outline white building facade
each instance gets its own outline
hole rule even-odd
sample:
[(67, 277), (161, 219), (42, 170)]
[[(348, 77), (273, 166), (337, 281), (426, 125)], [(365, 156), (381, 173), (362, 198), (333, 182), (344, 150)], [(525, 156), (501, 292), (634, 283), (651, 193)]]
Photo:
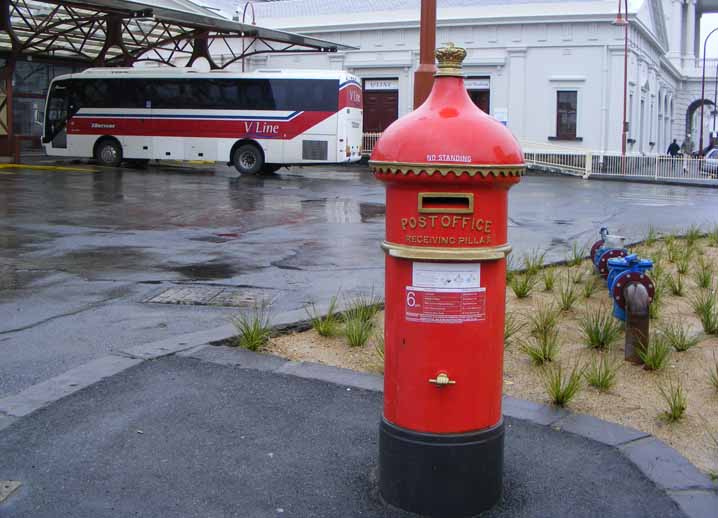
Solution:
[[(438, 0), (437, 46), (450, 42), (468, 49), (464, 66), (469, 94), (480, 107), (508, 126), (525, 147), (562, 146), (606, 153), (620, 152), (624, 93), (624, 28), (613, 24), (617, 13), (617, 1), (575, 0), (565, 1), (525, 0)], [(345, 69), (363, 79), (366, 131), (380, 131), (396, 118), (412, 110), (414, 71), (418, 65), (420, 0), (287, 0), (253, 4), (258, 25), (306, 34), (358, 48), (335, 54), (259, 54), (246, 59), (246, 69), (279, 68)], [(718, 7), (718, 0), (630, 0), (629, 5), (629, 33), (627, 102), (629, 129), (628, 152), (646, 154), (664, 153), (673, 138), (682, 143), (689, 132), (693, 149), (697, 149), (700, 106), (700, 68), (698, 42), (700, 15)], [(708, 60), (704, 118), (704, 147), (713, 126), (713, 94), (717, 69), (715, 60)]]

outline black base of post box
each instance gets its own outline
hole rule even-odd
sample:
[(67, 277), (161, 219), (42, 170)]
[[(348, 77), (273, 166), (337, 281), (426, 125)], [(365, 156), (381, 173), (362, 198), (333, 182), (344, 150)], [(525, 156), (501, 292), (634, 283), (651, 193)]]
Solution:
[(459, 434), (434, 434), (417, 432), (398, 427), (383, 419), (380, 426), (379, 453), (379, 487), (381, 495), (385, 502), (401, 509), (422, 515), (436, 517), (465, 517), (474, 516), (494, 506), (501, 497), (503, 476), (504, 430), (503, 419), (494, 427), (475, 432)]

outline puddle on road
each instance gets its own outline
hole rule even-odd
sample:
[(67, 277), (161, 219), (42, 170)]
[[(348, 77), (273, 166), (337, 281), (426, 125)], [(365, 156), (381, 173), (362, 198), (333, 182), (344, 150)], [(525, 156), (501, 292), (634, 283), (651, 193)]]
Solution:
[(386, 213), (386, 205), (379, 203), (360, 203), (359, 207), (362, 222), (366, 222), (371, 219), (384, 217)]
[(0, 265), (0, 292), (4, 291), (19, 290), (30, 287), (34, 282), (49, 276), (54, 272), (50, 270), (40, 270), (42, 271), (19, 269), (13, 265)]
[(74, 273), (80, 273), (115, 270), (143, 269), (143, 263), (149, 263), (150, 255), (141, 248), (120, 246), (108, 246), (88, 249), (80, 249), (69, 252), (59, 257), (53, 257), (45, 259), (34, 260), (35, 263), (44, 263), (55, 268)]
[(180, 266), (169, 267), (167, 270), (176, 272), (190, 279), (197, 280), (209, 280), (230, 278), (241, 272), (237, 268), (227, 263), (215, 263), (210, 262), (206, 263), (199, 263)]

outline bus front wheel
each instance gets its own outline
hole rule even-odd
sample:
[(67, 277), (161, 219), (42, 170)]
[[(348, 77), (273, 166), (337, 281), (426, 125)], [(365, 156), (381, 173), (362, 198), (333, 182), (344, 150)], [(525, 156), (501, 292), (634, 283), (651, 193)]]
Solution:
[(95, 156), (102, 166), (118, 167), (122, 161), (122, 149), (120, 144), (116, 140), (110, 139), (106, 139), (99, 142), (96, 147)]
[(237, 147), (232, 156), (232, 163), (239, 173), (244, 174), (255, 174), (262, 170), (264, 163), (264, 159), (261, 151), (255, 144), (244, 144)]

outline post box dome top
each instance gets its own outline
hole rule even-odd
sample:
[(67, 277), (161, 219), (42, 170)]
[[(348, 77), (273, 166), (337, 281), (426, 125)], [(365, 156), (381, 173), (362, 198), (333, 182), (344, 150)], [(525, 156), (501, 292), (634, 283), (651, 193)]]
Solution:
[(378, 178), (383, 179), (386, 175), (417, 176), (489, 177), (519, 177), (525, 169), (523, 154), (517, 141), (505, 126), (479, 109), (470, 98), (464, 84), (461, 66), (467, 51), (451, 44), (434, 51), (439, 65), (432, 90), (425, 102), (414, 111), (392, 123), (384, 132), (376, 144), (371, 155), (370, 165)]

